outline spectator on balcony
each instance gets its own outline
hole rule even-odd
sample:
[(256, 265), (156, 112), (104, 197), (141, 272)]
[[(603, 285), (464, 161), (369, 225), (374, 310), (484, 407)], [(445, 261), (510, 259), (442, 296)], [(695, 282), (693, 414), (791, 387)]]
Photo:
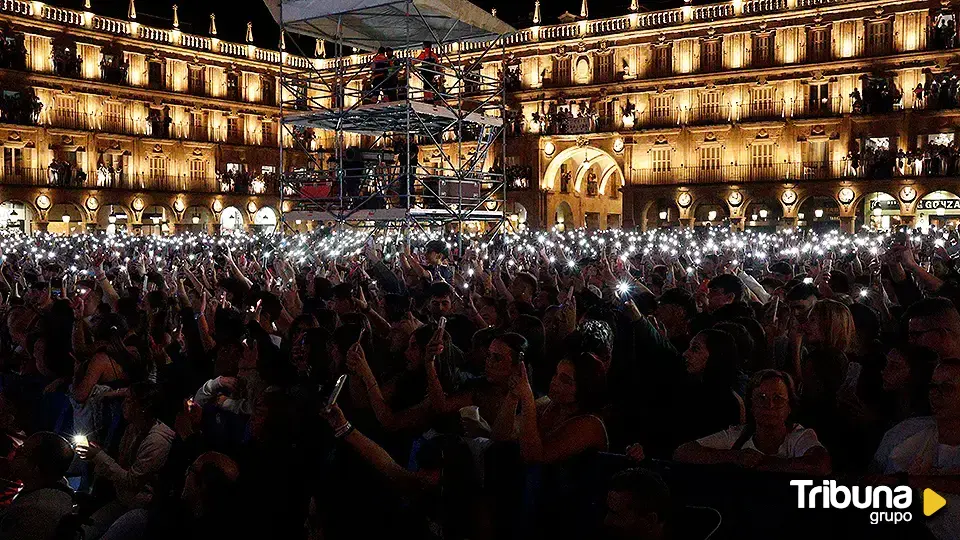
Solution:
[(863, 99), (861, 94), (858, 88), (854, 88), (849, 97), (851, 98), (853, 110), (854, 113), (863, 113)]

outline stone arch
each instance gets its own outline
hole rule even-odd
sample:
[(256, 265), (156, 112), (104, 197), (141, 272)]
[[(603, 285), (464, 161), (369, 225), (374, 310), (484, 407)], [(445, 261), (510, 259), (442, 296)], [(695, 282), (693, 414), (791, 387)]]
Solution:
[(875, 230), (882, 230), (898, 227), (901, 223), (901, 215), (903, 211), (903, 207), (897, 197), (883, 190), (879, 190), (860, 194), (854, 202), (854, 230), (858, 231), (864, 228)]
[(572, 209), (567, 201), (560, 201), (556, 208), (554, 219), (555, 224), (560, 225), (562, 224), (564, 229), (571, 229), (577, 227)]
[(841, 208), (835, 196), (831, 195), (823, 195), (815, 193), (809, 195), (801, 200), (798, 207), (798, 226), (810, 228), (816, 230), (822, 230), (826, 231), (840, 228), (840, 216)]
[(620, 177), (624, 178), (622, 169), (614, 156), (602, 149), (590, 145), (586, 146), (574, 146), (559, 152), (550, 162), (545, 169), (541, 182), (541, 187), (550, 190), (559, 189), (559, 174), (561, 166), (566, 163), (571, 162), (575, 165), (568, 168), (577, 172), (574, 186), (581, 185), (582, 177), (586, 175), (586, 171), (581, 171), (581, 167), (589, 171), (589, 167), (583, 167), (584, 163), (591, 163), (591, 168), (595, 160), (603, 173), (600, 178), (607, 174), (613, 174), (607, 171), (612, 167), (616, 167), (616, 171), (620, 173)]
[(680, 208), (674, 199), (662, 197), (648, 201), (644, 206), (642, 215), (643, 219), (642, 226), (643, 230), (657, 227), (661, 228), (668, 227), (680, 226), (682, 222)]
[[(63, 202), (55, 202), (47, 212), (48, 232), (67, 235), (76, 234), (81, 234), (86, 232), (86, 221), (87, 214), (86, 210), (74, 202), (65, 201)], [(63, 216), (67, 216), (69, 219), (64, 220)]]
[[(730, 213), (728, 204), (718, 197), (708, 195), (699, 197), (693, 202), (690, 215), (694, 217), (694, 222), (695, 226), (704, 224), (706, 222), (710, 222), (715, 225), (723, 221), (729, 217)], [(709, 219), (711, 215), (711, 211), (716, 212), (713, 220)]]
[(38, 218), (39, 213), (33, 203), (14, 198), (5, 200), (0, 203), (0, 229), (13, 230), (18, 230), (26, 234), (31, 234), (33, 226)]
[(916, 217), (913, 226), (926, 230), (932, 226), (955, 229), (960, 227), (960, 197), (951, 190), (941, 189), (928, 192), (918, 197), (916, 203)]

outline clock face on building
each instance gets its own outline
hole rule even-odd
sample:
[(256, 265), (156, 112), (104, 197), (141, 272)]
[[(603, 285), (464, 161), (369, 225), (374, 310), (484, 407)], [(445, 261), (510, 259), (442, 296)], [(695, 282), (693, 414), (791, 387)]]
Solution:
[(624, 149), (624, 140), (619, 138), (614, 141), (613, 146), (614, 151), (618, 153), (623, 151)]
[(742, 195), (739, 191), (735, 191), (730, 193), (728, 197), (728, 201), (731, 206), (738, 206), (742, 203), (743, 199)]
[(787, 205), (791, 205), (795, 203), (797, 199), (797, 195), (795, 191), (791, 190), (785, 190), (781, 196), (781, 201)]
[(915, 189), (910, 186), (906, 186), (901, 189), (900, 194), (900, 198), (905, 202), (910, 202), (915, 199), (917, 194)]
[(679, 195), (677, 201), (678, 205), (684, 208), (689, 207), (692, 201), (692, 198), (690, 194), (686, 192), (684, 192)]
[(838, 196), (839, 201), (844, 204), (849, 204), (853, 201), (855, 197), (855, 193), (852, 189), (848, 188), (844, 188), (839, 191)]

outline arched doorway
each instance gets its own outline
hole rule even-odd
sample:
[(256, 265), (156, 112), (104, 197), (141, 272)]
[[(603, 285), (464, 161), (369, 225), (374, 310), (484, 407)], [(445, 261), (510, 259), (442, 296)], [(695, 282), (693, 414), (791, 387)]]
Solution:
[(115, 202), (108, 204), (103, 204), (97, 214), (97, 229), (102, 230), (111, 235), (123, 231), (129, 230), (129, 218), (130, 214), (124, 205)]
[(142, 214), (141, 219), (142, 224), (141, 229), (142, 234), (150, 234), (155, 235), (166, 234), (170, 232), (169, 221), (170, 214), (165, 207), (157, 205), (151, 205), (146, 208)]
[(514, 231), (519, 231), (525, 229), (528, 218), (528, 212), (524, 205), (518, 202), (508, 202), (506, 215), (507, 217), (509, 227)]
[(47, 214), (48, 222), (48, 232), (62, 235), (81, 234), (85, 232), (84, 215), (83, 211), (78, 207), (71, 203), (60, 203), (52, 206)]
[(560, 151), (548, 164), (541, 181), (541, 188), (562, 193), (576, 192), (590, 196), (608, 193), (612, 196), (612, 189), (623, 184), (623, 173), (615, 158), (604, 150), (590, 146), (577, 146)]
[(667, 228), (681, 226), (680, 215), (680, 209), (673, 199), (659, 198), (649, 204), (645, 212), (644, 217), (645, 226), (647, 229), (654, 228)]
[(235, 207), (231, 206), (223, 209), (220, 219), (221, 232), (225, 232), (242, 231), (244, 228), (244, 221), (242, 212)]
[(872, 230), (890, 230), (898, 227), (902, 224), (900, 203), (896, 198), (884, 192), (867, 193), (856, 206), (855, 227), (856, 232), (863, 229)]
[(561, 201), (557, 206), (555, 217), (555, 221), (556, 227), (560, 230), (572, 229), (576, 227), (572, 210), (569, 204), (565, 201)]
[(931, 227), (956, 229), (960, 223), (960, 197), (949, 191), (942, 190), (927, 194), (917, 202), (917, 215), (915, 226), (925, 230)]
[(257, 231), (266, 232), (275, 231), (278, 223), (278, 217), (276, 212), (272, 207), (264, 206), (257, 210), (253, 217), (253, 223)]
[(745, 220), (745, 228), (749, 228), (753, 230), (767, 232), (775, 232), (782, 217), (782, 206), (780, 202), (773, 199), (758, 199), (750, 202), (747, 206), (744, 214)]
[(728, 216), (728, 208), (726, 204), (718, 199), (712, 198), (706, 198), (698, 202), (694, 210), (695, 226), (712, 226), (721, 224), (727, 220)]
[(182, 223), (178, 227), (185, 231), (196, 233), (208, 232), (210, 224), (214, 222), (214, 217), (212, 213), (207, 207), (201, 206), (190, 206), (184, 211)]
[(798, 214), (798, 227), (808, 227), (813, 230), (820, 231), (839, 230), (840, 226), (840, 209), (835, 199), (831, 197), (821, 196), (813, 196), (807, 198), (800, 206)]
[(32, 208), (22, 202), (13, 200), (4, 202), (0, 206), (0, 230), (21, 232), (28, 235), (32, 233), (35, 216)]

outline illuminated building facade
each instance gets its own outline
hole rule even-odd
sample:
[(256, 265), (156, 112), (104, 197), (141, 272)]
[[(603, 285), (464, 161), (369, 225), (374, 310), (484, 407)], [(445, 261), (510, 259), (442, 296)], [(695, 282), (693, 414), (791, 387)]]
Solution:
[[(622, 17), (596, 20), (565, 14), (560, 24), (526, 28), (511, 38), (506, 57), (513, 136), (506, 160), (515, 219), (534, 226), (647, 227), (730, 223), (734, 227), (784, 228), (799, 225), (855, 230), (864, 227), (956, 225), (960, 218), (960, 143), (957, 139), (960, 87), (956, 7), (947, 2), (828, 0), (737, 0), (654, 12), (631, 12)], [(539, 24), (539, 1), (533, 21)]]
[[(208, 36), (180, 32), (174, 5), (172, 28), (163, 29), (138, 24), (133, 0), (126, 20), (102, 17), (87, 11), (56, 8), (39, 2), (8, 0), (0, 3), (0, 112), (0, 146), (0, 227), (30, 232), (46, 230), (59, 233), (122, 229), (144, 233), (275, 228), (280, 210), (276, 175), (279, 169), (278, 88), (280, 65), (301, 65), (315, 60), (255, 47), (249, 25), (245, 45), (218, 40), (215, 17), (211, 16)], [(298, 153), (286, 151), (284, 168), (297, 166)]]

